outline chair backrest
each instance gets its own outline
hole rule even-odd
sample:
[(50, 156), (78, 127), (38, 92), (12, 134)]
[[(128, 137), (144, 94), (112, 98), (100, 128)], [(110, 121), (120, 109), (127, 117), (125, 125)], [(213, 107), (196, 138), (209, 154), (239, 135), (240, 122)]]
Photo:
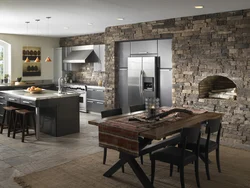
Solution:
[(195, 127), (187, 128), (183, 128), (181, 132), (181, 142), (180, 144), (182, 148), (182, 159), (184, 163), (185, 153), (186, 145), (192, 143), (196, 144), (195, 145), (195, 148), (193, 148), (193, 151), (196, 155), (197, 156), (199, 155), (200, 139), (200, 134), (201, 136), (200, 129), (200, 125), (196, 124), (198, 125)]
[(117, 108), (117, 109), (106, 110), (101, 112), (101, 117), (104, 118), (117, 115), (121, 115), (122, 113), (122, 109), (121, 108)]
[(136, 105), (130, 106), (130, 112), (132, 113), (133, 112), (145, 110), (145, 104), (141, 104), (143, 105)]
[(207, 121), (206, 130), (206, 134), (208, 134), (210, 128), (210, 133), (214, 133), (219, 131), (221, 124), (221, 119), (212, 119), (214, 120), (209, 120)]
[(186, 142), (186, 144), (191, 143), (197, 143), (200, 133), (200, 127), (198, 124), (197, 127), (187, 128), (183, 128), (181, 132), (181, 140)]
[(218, 119), (208, 120), (207, 123), (205, 133), (207, 134), (206, 149), (210, 148), (209, 147), (210, 136), (212, 132), (213, 133), (217, 132), (217, 136), (216, 141), (218, 145), (220, 143), (220, 139), (221, 125), (221, 120), (220, 118)]

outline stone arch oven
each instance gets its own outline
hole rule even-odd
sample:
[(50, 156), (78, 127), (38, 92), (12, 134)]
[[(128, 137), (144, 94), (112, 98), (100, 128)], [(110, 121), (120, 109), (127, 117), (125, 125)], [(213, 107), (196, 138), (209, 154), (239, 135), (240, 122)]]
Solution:
[(209, 76), (202, 80), (199, 84), (199, 98), (210, 98), (223, 99), (227, 99), (236, 100), (237, 98), (237, 92), (236, 85), (233, 81), (228, 78), (223, 76), (216, 75), (214, 76)]

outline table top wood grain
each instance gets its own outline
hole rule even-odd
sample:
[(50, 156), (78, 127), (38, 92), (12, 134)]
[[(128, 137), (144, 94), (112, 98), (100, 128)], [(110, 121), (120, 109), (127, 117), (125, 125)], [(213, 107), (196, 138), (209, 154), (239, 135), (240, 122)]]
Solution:
[[(168, 119), (163, 120), (152, 123), (155, 124), (161, 123), (161, 126), (155, 126), (157, 127), (152, 126), (149, 130), (146, 130), (140, 133), (140, 137), (141, 136), (151, 139), (155, 139), (158, 140), (174, 133), (178, 132), (183, 128), (193, 127), (196, 126), (200, 126), (200, 123), (211, 119), (215, 119), (222, 118), (223, 114), (222, 113), (212, 112), (204, 112), (206, 113), (194, 114), (190, 115), (184, 119), (180, 119), (175, 121), (168, 121)], [(142, 111), (138, 112), (119, 115), (101, 119), (94, 120), (90, 120), (88, 123), (93, 125), (100, 126), (98, 125), (109, 120), (113, 120), (114, 121), (121, 118), (133, 116), (137, 114), (142, 113)]]

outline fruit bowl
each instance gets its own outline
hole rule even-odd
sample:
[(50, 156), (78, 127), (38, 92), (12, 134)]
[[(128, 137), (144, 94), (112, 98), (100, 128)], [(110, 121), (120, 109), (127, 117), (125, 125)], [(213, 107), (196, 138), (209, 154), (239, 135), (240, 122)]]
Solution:
[(45, 90), (38, 87), (33, 86), (28, 88), (24, 91), (31, 93), (32, 94), (38, 94), (43, 92), (41, 91)]
[(33, 91), (27, 91), (32, 94), (37, 94), (42, 93), (43, 90), (35, 90)]

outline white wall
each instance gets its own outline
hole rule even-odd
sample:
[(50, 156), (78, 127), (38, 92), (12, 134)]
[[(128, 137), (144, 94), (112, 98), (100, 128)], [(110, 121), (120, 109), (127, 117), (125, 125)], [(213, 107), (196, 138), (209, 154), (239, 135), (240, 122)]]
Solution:
[[(59, 38), (51, 38), (47, 37), (31, 36), (18, 35), (6, 34), (0, 34), (0, 40), (2, 40), (10, 44), (11, 44), (11, 80), (15, 81), (17, 77), (22, 77), (22, 68), (23, 64), (22, 55), (23, 46), (26, 46), (41, 47), (41, 76), (23, 77), (23, 80), (42, 80), (53, 79), (53, 58), (54, 60), (53, 53), (53, 48), (58, 47), (59, 47)], [(52, 62), (44, 62), (47, 56), (49, 56), (52, 60)]]

